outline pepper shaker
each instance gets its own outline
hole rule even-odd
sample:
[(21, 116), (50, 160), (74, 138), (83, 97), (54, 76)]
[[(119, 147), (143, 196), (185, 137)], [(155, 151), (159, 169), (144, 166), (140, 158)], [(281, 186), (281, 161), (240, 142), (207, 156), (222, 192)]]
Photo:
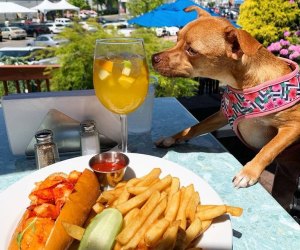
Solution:
[(39, 131), (35, 134), (36, 142), (34, 148), (37, 168), (42, 168), (59, 161), (59, 156), (57, 147), (54, 141), (53, 140), (53, 134), (51, 130), (47, 129)]
[(99, 137), (98, 133), (96, 129), (96, 125), (95, 121), (91, 120), (87, 120), (85, 121), (84, 121), (80, 124), (81, 128), (81, 154), (83, 155), (96, 154), (100, 153), (100, 144)]

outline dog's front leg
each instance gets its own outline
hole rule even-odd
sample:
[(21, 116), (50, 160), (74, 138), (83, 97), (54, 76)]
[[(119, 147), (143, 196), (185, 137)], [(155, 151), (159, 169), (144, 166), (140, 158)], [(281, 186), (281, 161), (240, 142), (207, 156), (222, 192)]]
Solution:
[(233, 178), (233, 182), (234, 186), (238, 188), (243, 187), (247, 187), (253, 185), (257, 182), (259, 177), (263, 171), (282, 151), (290, 145), (299, 139), (300, 135), (300, 132), (298, 128), (293, 129), (290, 127), (284, 127), (278, 129), (277, 135), (263, 147), (255, 157), (243, 167), (241, 171)]
[(228, 123), (227, 119), (224, 115), (222, 111), (221, 110), (216, 113), (210, 116), (199, 123), (180, 132), (170, 137), (164, 138), (159, 139), (155, 144), (159, 147), (169, 147), (175, 144), (177, 144), (190, 139), (196, 136), (214, 131), (224, 126)]

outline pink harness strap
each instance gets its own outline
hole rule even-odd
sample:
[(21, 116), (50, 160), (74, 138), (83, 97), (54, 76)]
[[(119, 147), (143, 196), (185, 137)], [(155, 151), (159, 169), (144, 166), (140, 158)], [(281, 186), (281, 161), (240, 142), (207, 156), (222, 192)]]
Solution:
[(229, 86), (226, 86), (221, 102), (221, 109), (227, 118), (229, 123), (238, 137), (246, 144), (239, 132), (237, 126), (241, 120), (256, 117), (263, 116), (286, 109), (294, 105), (300, 101), (300, 77), (298, 64), (290, 60), (282, 58), (284, 60), (289, 64), (293, 71), (287, 75), (283, 76), (278, 79), (265, 82), (254, 87), (243, 90), (235, 89)]

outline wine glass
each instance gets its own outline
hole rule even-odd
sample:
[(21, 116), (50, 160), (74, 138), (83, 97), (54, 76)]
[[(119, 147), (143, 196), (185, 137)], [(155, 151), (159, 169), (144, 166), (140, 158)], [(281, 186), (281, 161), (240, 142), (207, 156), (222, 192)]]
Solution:
[(96, 40), (96, 43), (94, 55), (93, 82), (96, 95), (99, 100), (106, 108), (112, 112), (120, 115), (121, 127), (122, 152), (127, 152), (128, 131), (127, 120), (127, 114), (128, 114), (134, 111), (142, 104), (146, 97), (149, 83), (149, 73), (146, 61), (143, 39), (135, 38), (111, 38), (107, 39), (100, 39)]

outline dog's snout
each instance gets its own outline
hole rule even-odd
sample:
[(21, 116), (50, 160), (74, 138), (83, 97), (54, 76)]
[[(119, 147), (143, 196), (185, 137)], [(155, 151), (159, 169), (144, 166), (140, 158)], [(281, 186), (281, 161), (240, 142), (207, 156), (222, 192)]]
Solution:
[(152, 64), (156, 64), (160, 62), (161, 60), (160, 53), (158, 53), (153, 55), (152, 56)]

